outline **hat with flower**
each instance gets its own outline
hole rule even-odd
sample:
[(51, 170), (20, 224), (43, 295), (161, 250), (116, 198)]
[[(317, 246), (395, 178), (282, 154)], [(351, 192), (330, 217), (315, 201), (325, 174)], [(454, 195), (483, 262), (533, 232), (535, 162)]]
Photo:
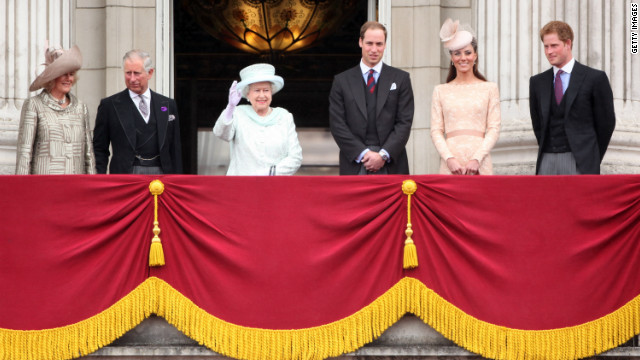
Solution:
[(453, 21), (449, 17), (441, 27), (440, 34), (441, 41), (444, 43), (444, 47), (451, 51), (458, 50), (466, 46), (471, 43), (474, 37), (469, 26), (465, 26), (465, 29), (461, 29), (459, 22), (459, 20)]
[(82, 66), (82, 55), (76, 44), (70, 50), (64, 50), (58, 47), (48, 47), (48, 44), (45, 53), (45, 68), (43, 72), (39, 74), (29, 87), (29, 91), (35, 91), (45, 86), (49, 82), (57, 78), (62, 75), (79, 70)]

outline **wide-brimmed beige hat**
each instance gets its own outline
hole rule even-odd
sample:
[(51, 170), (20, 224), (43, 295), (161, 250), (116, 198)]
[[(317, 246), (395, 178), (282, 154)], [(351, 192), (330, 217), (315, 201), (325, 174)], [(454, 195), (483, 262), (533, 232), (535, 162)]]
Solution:
[(246, 98), (248, 93), (248, 89), (250, 84), (261, 82), (270, 82), (273, 84), (272, 89), (272, 94), (276, 93), (282, 89), (284, 85), (284, 81), (282, 77), (275, 75), (275, 69), (272, 65), (264, 63), (258, 63), (244, 68), (240, 72), (241, 81), (237, 85), (237, 90), (241, 92), (242, 96)]
[(471, 29), (463, 29), (460, 27), (459, 20), (453, 21), (452, 19), (448, 18), (441, 27), (440, 34), (441, 41), (444, 43), (444, 47), (450, 51), (454, 51), (462, 48), (466, 46), (471, 43), (474, 37), (470, 30)]
[(45, 86), (49, 82), (64, 74), (77, 71), (82, 67), (82, 55), (76, 44), (71, 49), (66, 50), (50, 47), (45, 50), (45, 70), (40, 74), (37, 77), (30, 86), (29, 91), (35, 91)]

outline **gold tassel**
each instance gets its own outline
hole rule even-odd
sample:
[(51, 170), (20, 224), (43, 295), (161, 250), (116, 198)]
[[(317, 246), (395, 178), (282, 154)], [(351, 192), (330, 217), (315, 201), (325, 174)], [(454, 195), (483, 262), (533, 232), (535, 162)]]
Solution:
[(158, 236), (161, 231), (159, 227), (158, 216), (158, 195), (162, 194), (164, 190), (164, 184), (159, 180), (155, 180), (150, 183), (149, 188), (150, 192), (154, 197), (154, 222), (152, 243), (151, 244), (149, 258), (149, 266), (152, 267), (165, 266), (165, 261), (163, 249), (160, 237)]
[(411, 237), (413, 233), (411, 221), (411, 195), (416, 192), (417, 188), (415, 181), (411, 180), (405, 180), (402, 185), (402, 189), (404, 194), (408, 195), (407, 206), (407, 228), (405, 232), (407, 237), (405, 241), (404, 251), (403, 266), (404, 269), (412, 269), (418, 267), (418, 263), (417, 250), (415, 245)]
[[(409, 237), (405, 242), (404, 252), (403, 267), (405, 269), (412, 269), (418, 267), (418, 263), (417, 252), (416, 247), (413, 241)], [(406, 230), (410, 232), (410, 229)]]

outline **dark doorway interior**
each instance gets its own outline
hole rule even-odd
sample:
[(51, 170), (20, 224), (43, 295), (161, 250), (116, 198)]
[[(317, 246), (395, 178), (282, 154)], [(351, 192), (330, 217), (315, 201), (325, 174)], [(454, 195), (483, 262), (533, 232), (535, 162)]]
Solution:
[(319, 41), (315, 46), (297, 53), (289, 54), (273, 59), (243, 52), (211, 36), (198, 25), (183, 7), (180, 0), (174, 0), (175, 96), (180, 113), (185, 173), (193, 174), (197, 173), (197, 136), (198, 128), (212, 128), (222, 110), (226, 107), (229, 87), (234, 80), (239, 80), (239, 71), (246, 66), (260, 62), (271, 62), (276, 68), (276, 74), (284, 77), (285, 83), (284, 89), (274, 96), (272, 106), (285, 108), (293, 114), (297, 127), (319, 127), (324, 128), (329, 126), (328, 97), (334, 75), (356, 65), (361, 57), (358, 45), (359, 28), (367, 19), (367, 0), (358, 0), (358, 9), (355, 15), (347, 21), (333, 34)]

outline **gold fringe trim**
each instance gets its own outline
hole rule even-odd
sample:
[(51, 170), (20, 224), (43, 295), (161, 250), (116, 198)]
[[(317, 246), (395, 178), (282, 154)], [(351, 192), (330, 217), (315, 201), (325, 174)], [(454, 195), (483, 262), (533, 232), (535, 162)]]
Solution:
[(558, 329), (536, 331), (512, 329), (491, 324), (474, 318), (448, 302), (415, 278), (404, 278), (372, 303), (346, 318), (321, 326), (295, 330), (274, 330), (244, 327), (226, 322), (206, 312), (160, 278), (151, 277), (111, 307), (96, 316), (68, 326), (43, 330), (27, 331), (0, 329), (0, 359), (70, 359), (86, 355), (109, 344), (153, 313), (163, 317), (183, 333), (218, 353), (235, 358), (251, 360), (274, 359), (323, 359), (355, 351), (378, 337), (407, 312), (413, 313), (446, 337), (472, 352), (494, 359), (576, 359), (601, 353), (625, 342), (640, 331), (640, 295), (614, 312), (596, 320), (576, 326)]
[(418, 280), (413, 278), (403, 278), (407, 283), (407, 290), (412, 293), (414, 308), (409, 310), (437, 331), (463, 348), (487, 358), (498, 359), (577, 359), (596, 355), (621, 345), (640, 332), (640, 295), (633, 299), (617, 310), (598, 319), (576, 326), (546, 330), (520, 330), (495, 325), (476, 319), (445, 300)]
[(0, 359), (9, 360), (42, 360), (71, 359), (87, 355), (111, 343), (151, 315), (150, 309), (154, 308), (153, 300), (157, 298), (155, 294), (155, 283), (146, 281), (110, 307), (97, 315), (74, 324), (61, 327), (42, 330), (12, 330), (0, 328)]

